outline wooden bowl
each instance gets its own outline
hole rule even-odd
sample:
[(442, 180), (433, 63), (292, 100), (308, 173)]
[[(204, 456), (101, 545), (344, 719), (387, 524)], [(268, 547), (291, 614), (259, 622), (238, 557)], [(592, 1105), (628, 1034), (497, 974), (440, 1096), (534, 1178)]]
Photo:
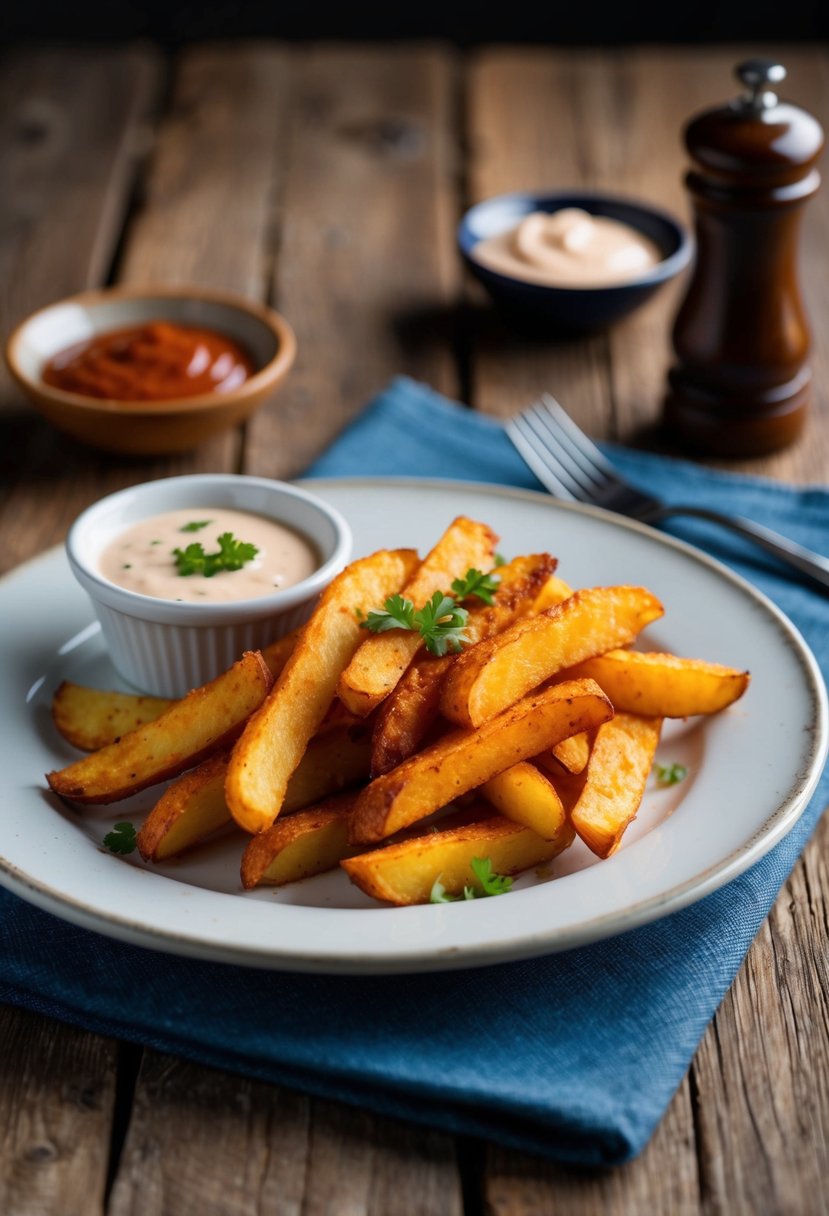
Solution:
[[(78, 294), (35, 312), (13, 331), (4, 351), (9, 370), (34, 407), (60, 430), (95, 448), (131, 455), (162, 455), (186, 451), (245, 420), (277, 390), (295, 359), (296, 342), (292, 329), (280, 315), (261, 304), (239, 296), (195, 287), (120, 286)], [(43, 383), (43, 366), (58, 352), (108, 331), (160, 320), (215, 330), (239, 342), (251, 355), (256, 372), (236, 389), (184, 398), (152, 401), (119, 401), (71, 393)]]

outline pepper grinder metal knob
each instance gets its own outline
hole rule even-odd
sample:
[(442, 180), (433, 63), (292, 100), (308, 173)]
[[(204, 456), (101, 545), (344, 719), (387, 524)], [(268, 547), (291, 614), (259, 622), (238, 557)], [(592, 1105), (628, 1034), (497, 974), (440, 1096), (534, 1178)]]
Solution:
[(808, 360), (810, 337), (797, 277), (798, 238), (803, 206), (819, 187), (820, 179), (815, 165), (825, 143), (821, 126), (811, 114), (779, 99), (773, 87), (786, 78), (785, 68), (775, 60), (752, 59), (738, 65), (735, 73), (746, 89), (743, 96), (693, 117), (685, 131), (685, 142), (694, 163), (686, 178), (694, 210), (697, 256), (687, 293), (677, 315), (672, 338), (678, 361), (670, 372), (665, 421), (685, 445), (719, 456), (747, 456), (770, 452), (791, 442), (801, 432), (808, 408), (811, 376)]

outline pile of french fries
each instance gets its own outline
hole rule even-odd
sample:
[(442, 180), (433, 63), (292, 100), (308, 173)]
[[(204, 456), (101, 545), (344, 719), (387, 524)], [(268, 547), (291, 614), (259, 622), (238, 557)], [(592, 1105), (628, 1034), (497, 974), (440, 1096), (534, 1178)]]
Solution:
[[(137, 834), (142, 857), (161, 864), (233, 825), (246, 834), (241, 861), (242, 887), (286, 884), (341, 866), (356, 885), (377, 899), (399, 906), (428, 902), (437, 882), (449, 898), (474, 888), (473, 859), (488, 859), (497, 875), (511, 875), (547, 863), (579, 837), (601, 859), (613, 854), (640, 806), (665, 719), (718, 713), (748, 688), (748, 673), (701, 660), (630, 649), (644, 628), (664, 614), (660, 602), (642, 586), (571, 588), (556, 575), (556, 559), (547, 554), (522, 556), (495, 568), (497, 538), (487, 525), (459, 516), (422, 561), (412, 549), (385, 550), (353, 562), (328, 586), (306, 626), (260, 652), (245, 653), (227, 672), (177, 702), (63, 684), (53, 698), (53, 717), (60, 734), (89, 755), (46, 777), (54, 792), (79, 804), (108, 804), (164, 782), (166, 786)], [(493, 571), (498, 583), (490, 603), (470, 597), (460, 651), (430, 654), (417, 631), (367, 632), (365, 618), (398, 592), (418, 608), (472, 570)]]

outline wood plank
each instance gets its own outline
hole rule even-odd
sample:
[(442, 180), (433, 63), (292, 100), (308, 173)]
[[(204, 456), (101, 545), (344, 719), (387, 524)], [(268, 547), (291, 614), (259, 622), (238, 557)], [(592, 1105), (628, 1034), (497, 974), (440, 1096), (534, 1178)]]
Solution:
[[(35, 308), (103, 281), (109, 272), (138, 165), (151, 140), (151, 114), (161, 81), (159, 54), (144, 46), (120, 49), (24, 50), (8, 54), (0, 64), (0, 178), (4, 182), (0, 210), (0, 326), (5, 334)], [(8, 381), (3, 382), (3, 397), (8, 396)]]
[[(139, 1078), (132, 1119), (112, 1197), (110, 1216), (201, 1216), (206, 1212), (245, 1216), (266, 1212), (271, 1216), (325, 1216), (341, 1212), (356, 1216), (429, 1216), (437, 1210), (449, 1216), (461, 1216), (460, 1187), (451, 1138), (334, 1104), (314, 1101), (282, 1088), (226, 1075), (147, 1051)], [(186, 1126), (186, 1152), (182, 1152), (182, 1128)]]
[(242, 42), (191, 48), (179, 55), (170, 107), (164, 118), (139, 206), (131, 220), (118, 277), (120, 281), (192, 284), (237, 292), (265, 300), (271, 266), (271, 212), (284, 175), (284, 128), (288, 111), (290, 69), (288, 52), (275, 45)]
[[(467, 140), (469, 148), (467, 179), (469, 204), (503, 192), (536, 189), (550, 190), (599, 186), (604, 170), (605, 142), (596, 134), (610, 107), (605, 56), (600, 52), (512, 48), (483, 51), (472, 57), (466, 85)], [(471, 399), (476, 408), (502, 417), (518, 411), (546, 391), (555, 394), (583, 427), (596, 436), (610, 434), (612, 425), (607, 338), (602, 335), (577, 340), (530, 335), (500, 318), (481, 288), (470, 284), (469, 329)]]
[(112, 1042), (22, 1011), (0, 1007), (0, 1143), (0, 1210), (12, 1216), (37, 1216), (59, 1212), (63, 1216), (92, 1216), (102, 1212), (107, 1174), (110, 1130), (115, 1094), (116, 1048)]
[(823, 1079), (829, 1075), (829, 974), (827, 967), (827, 926), (829, 919), (829, 824), (824, 820), (777, 901), (697, 1055), (693, 1071), (700, 1151), (701, 1184), (706, 1198), (706, 1212), (742, 1216), (758, 1212), (794, 1216), (829, 1211), (825, 1180), (829, 1169), (829, 1097)]
[(634, 1161), (612, 1169), (584, 1169), (557, 1165), (499, 1148), (489, 1149), (484, 1180), (484, 1195), (488, 1216), (560, 1216), (637, 1216), (641, 1213), (668, 1213), (672, 1216), (696, 1216), (701, 1210), (688, 1081), (686, 1077), (648, 1146)]
[(452, 59), (446, 51), (426, 48), (358, 47), (297, 49), (295, 83), (291, 104), (290, 169), (280, 217), (273, 299), (297, 331), (299, 353), (295, 368), (277, 399), (251, 422), (245, 468), (251, 473), (290, 476), (303, 468), (393, 375), (408, 372), (450, 393), (457, 393), (451, 309), (457, 293), (458, 269), (452, 245), (455, 199), (452, 130)]
[[(151, 117), (161, 79), (159, 55), (145, 47), (120, 49), (26, 50), (7, 55), (0, 68), (0, 176), (5, 184), (0, 196), (0, 326), (5, 334), (31, 310), (100, 282), (108, 275), (137, 170), (148, 143)], [(7, 540), (0, 562), (0, 569), (6, 569), (61, 538), (83, 495), (84, 472), (76, 465), (90, 461), (85, 451), (60, 436), (24, 403), (3, 368), (0, 372), (0, 475), (6, 488), (0, 519)], [(99, 484), (97, 470), (88, 481), (88, 502)]]

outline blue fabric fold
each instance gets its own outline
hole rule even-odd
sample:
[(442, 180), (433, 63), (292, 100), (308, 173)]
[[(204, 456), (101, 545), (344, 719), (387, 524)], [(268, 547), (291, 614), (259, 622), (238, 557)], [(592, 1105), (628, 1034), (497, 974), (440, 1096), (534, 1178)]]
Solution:
[[(452, 1131), (476, 1135), (551, 1158), (591, 1164), (620, 1163), (643, 1148), (688, 1067), (693, 1051), (829, 798), (829, 780), (825, 773), (811, 804), (788, 836), (763, 860), (728, 886), (669, 918), (590, 947), (529, 961), (436, 976), (332, 977), (260, 972), (155, 953), (83, 931), (0, 891), (0, 999), (103, 1033), (233, 1071)], [(308, 476), (424, 475), (539, 488), (495, 421), (470, 413), (411, 380), (395, 380), (311, 469)], [(794, 488), (617, 448), (611, 453), (621, 472), (658, 495), (748, 515), (824, 553), (829, 552), (829, 492), (820, 487)], [(725, 561), (765, 591), (800, 628), (825, 673), (829, 667), (829, 606), (826, 597), (793, 580), (772, 558), (708, 525), (676, 520), (670, 529)]]

